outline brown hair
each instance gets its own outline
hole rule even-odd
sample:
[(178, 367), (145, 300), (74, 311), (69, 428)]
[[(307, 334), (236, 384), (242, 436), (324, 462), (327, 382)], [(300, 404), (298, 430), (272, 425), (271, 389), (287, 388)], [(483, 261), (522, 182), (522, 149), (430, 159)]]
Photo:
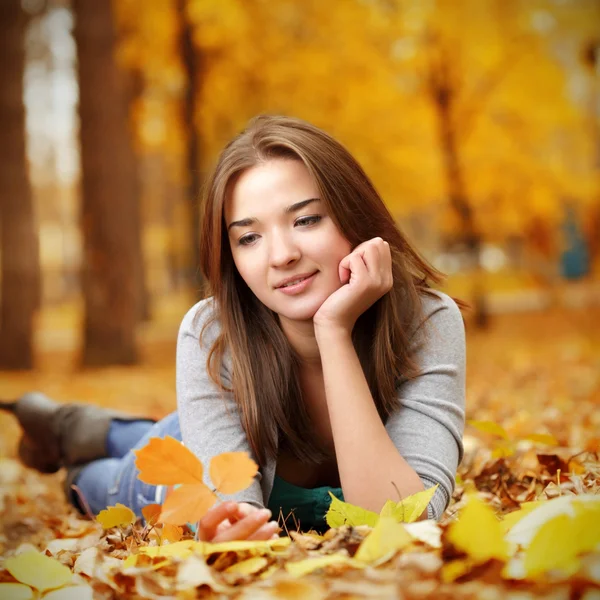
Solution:
[(231, 353), (233, 392), (251, 448), (262, 465), (268, 457), (275, 457), (278, 445), (284, 446), (301, 460), (318, 463), (327, 455), (314, 439), (314, 431), (302, 400), (298, 374), (298, 360), (281, 328), (276, 314), (258, 300), (243, 281), (234, 264), (223, 217), (224, 200), (241, 173), (259, 163), (272, 159), (292, 159), (302, 161), (316, 182), (327, 211), (343, 235), (354, 247), (371, 238), (380, 237), (388, 242), (392, 253), (393, 288), (359, 317), (353, 330), (352, 338), (378, 411), (384, 423), (397, 406), (396, 387), (399, 381), (412, 378), (418, 374), (418, 368), (409, 352), (410, 335), (422, 321), (421, 294), (433, 295), (428, 282), (441, 283), (443, 275), (421, 258), (404, 237), (363, 169), (343, 146), (323, 131), (302, 120), (279, 116), (259, 116), (250, 121), (248, 127), (225, 147), (205, 190), (203, 220), (201, 234), (201, 269), (207, 281), (206, 295), (215, 296), (213, 319), (220, 321), (221, 331), (210, 351), (207, 364), (211, 378), (225, 390), (219, 371), (227, 349)]

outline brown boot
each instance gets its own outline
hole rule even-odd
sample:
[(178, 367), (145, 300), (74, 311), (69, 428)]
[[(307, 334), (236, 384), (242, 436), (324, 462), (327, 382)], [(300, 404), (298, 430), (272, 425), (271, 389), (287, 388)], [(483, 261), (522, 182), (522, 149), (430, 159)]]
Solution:
[(106, 457), (106, 438), (112, 419), (137, 420), (141, 417), (135, 417), (89, 404), (79, 403), (57, 403), (41, 393), (33, 392), (25, 395), (15, 402), (0, 403), (0, 408), (12, 412), (19, 422), (23, 430), (23, 436), (19, 445), (19, 456), (24, 464), (45, 473), (53, 473), (63, 466), (71, 466)]

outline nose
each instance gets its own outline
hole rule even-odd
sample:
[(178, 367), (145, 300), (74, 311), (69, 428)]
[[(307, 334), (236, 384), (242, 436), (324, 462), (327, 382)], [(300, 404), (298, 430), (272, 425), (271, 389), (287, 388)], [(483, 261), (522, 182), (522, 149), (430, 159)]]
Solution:
[(295, 242), (292, 236), (282, 232), (274, 232), (271, 238), (270, 251), (270, 265), (273, 267), (284, 267), (296, 261), (300, 258), (301, 254), (299, 247)]

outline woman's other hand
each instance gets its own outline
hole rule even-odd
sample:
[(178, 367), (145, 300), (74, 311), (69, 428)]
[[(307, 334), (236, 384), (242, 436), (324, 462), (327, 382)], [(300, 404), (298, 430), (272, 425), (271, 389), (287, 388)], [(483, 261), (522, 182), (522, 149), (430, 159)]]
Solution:
[(391, 251), (388, 243), (381, 238), (377, 237), (362, 243), (353, 250), (350, 254), (343, 258), (339, 265), (339, 275), (342, 286), (328, 297), (315, 314), (313, 320), (316, 328), (332, 328), (339, 329), (350, 334), (359, 316), (392, 288), (393, 282)]
[(228, 501), (214, 505), (198, 523), (198, 540), (216, 543), (237, 540), (268, 540), (276, 537), (280, 529), (276, 521), (270, 521), (271, 511), (267, 509), (259, 509), (247, 503), (237, 503)]

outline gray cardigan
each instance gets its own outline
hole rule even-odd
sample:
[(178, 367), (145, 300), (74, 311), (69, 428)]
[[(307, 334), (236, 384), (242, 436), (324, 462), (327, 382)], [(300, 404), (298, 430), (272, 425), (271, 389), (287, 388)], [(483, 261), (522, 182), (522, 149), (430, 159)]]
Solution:
[[(461, 313), (452, 299), (439, 291), (436, 298), (422, 297), (425, 319), (410, 339), (414, 355), (421, 368), (421, 374), (413, 380), (402, 383), (397, 389), (400, 406), (388, 419), (386, 430), (399, 452), (417, 473), (426, 488), (440, 484), (428, 508), (428, 518), (439, 519), (447, 506), (454, 488), (456, 471), (463, 454), (462, 438), (465, 416), (465, 332)], [(178, 410), (183, 441), (205, 465), (205, 475), (208, 483), (208, 465), (211, 457), (223, 452), (246, 451), (256, 460), (249, 446), (232, 393), (222, 391), (209, 377), (206, 366), (208, 352), (220, 329), (217, 321), (207, 328), (201, 344), (199, 340), (200, 332), (212, 309), (212, 298), (200, 302), (190, 309), (182, 321), (178, 336), (176, 377)], [(266, 506), (273, 486), (277, 461), (271, 459), (259, 467), (259, 472), (250, 487), (227, 498), (250, 503), (258, 507)], [(231, 388), (231, 359), (226, 355), (221, 371), (224, 383)]]

